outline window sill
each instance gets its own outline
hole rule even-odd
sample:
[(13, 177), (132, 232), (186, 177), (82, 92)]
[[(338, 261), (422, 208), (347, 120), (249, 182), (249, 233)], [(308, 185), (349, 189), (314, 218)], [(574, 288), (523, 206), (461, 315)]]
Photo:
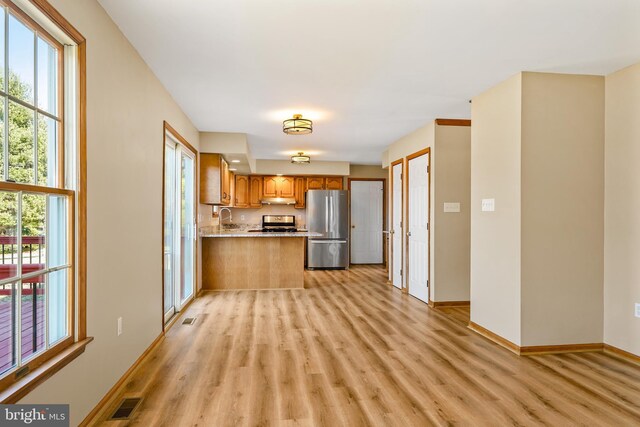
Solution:
[(93, 340), (93, 336), (72, 344), (55, 356), (48, 360), (21, 379), (10, 386), (6, 389), (0, 392), (0, 403), (7, 404), (15, 403), (21, 399), (40, 384), (52, 376), (84, 352), (86, 346)]

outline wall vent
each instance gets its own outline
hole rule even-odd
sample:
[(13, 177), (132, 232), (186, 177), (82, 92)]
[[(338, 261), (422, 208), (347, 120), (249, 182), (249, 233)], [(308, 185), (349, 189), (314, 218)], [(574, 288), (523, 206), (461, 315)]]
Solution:
[(135, 410), (138, 406), (142, 399), (140, 398), (126, 398), (121, 401), (121, 403), (109, 418), (108, 420), (122, 420), (129, 419)]

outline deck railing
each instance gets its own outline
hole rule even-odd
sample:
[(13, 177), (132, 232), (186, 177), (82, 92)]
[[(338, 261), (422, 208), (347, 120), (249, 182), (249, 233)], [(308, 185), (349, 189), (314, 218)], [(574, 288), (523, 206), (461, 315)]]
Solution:
[[(43, 251), (45, 240), (45, 236), (22, 236), (23, 256), (23, 264), (25, 261), (26, 256), (28, 256), (28, 263), (32, 264), (35, 257), (38, 264), (42, 263)], [(0, 264), (12, 264), (17, 257), (17, 250), (18, 240), (16, 236), (0, 236)], [(36, 250), (34, 252), (34, 246), (37, 246)]]
[[(19, 350), (24, 358), (44, 347), (45, 334), (44, 329), (44, 298), (45, 292), (43, 275), (37, 275), (22, 280), (21, 299), (21, 346)], [(15, 283), (11, 282), (0, 286), (0, 372), (4, 371), (14, 365), (17, 327), (17, 289)], [(45, 269), (44, 236), (22, 236), (22, 274), (26, 275)], [(0, 236), (0, 281), (16, 276), (18, 253), (17, 247), (18, 243), (16, 236)]]

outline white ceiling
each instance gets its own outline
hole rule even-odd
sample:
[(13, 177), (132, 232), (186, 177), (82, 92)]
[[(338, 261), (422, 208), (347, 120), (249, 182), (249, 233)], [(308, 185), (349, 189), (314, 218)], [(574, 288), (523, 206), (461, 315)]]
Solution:
[[(317, 160), (343, 160), (355, 163), (379, 163), (383, 151), (391, 143), (435, 118), (469, 118), (469, 99), (521, 70), (597, 74), (605, 74), (640, 61), (640, 0), (183, 0), (99, 0), (127, 37), (200, 131), (246, 132), (254, 158), (285, 159), (285, 152), (307, 151)], [(314, 120), (314, 133), (306, 136), (285, 136), (281, 130), (281, 121), (299, 111)]]

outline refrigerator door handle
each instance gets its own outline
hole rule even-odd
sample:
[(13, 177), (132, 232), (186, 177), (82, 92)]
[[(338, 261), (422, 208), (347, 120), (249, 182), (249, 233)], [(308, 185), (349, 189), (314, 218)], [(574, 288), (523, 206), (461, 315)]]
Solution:
[(328, 233), (329, 223), (329, 197), (327, 196), (325, 196), (325, 233)]
[(310, 238), (309, 243), (312, 244), (310, 243), (317, 244), (326, 244), (339, 243), (344, 244), (348, 242), (345, 240), (311, 240)]

